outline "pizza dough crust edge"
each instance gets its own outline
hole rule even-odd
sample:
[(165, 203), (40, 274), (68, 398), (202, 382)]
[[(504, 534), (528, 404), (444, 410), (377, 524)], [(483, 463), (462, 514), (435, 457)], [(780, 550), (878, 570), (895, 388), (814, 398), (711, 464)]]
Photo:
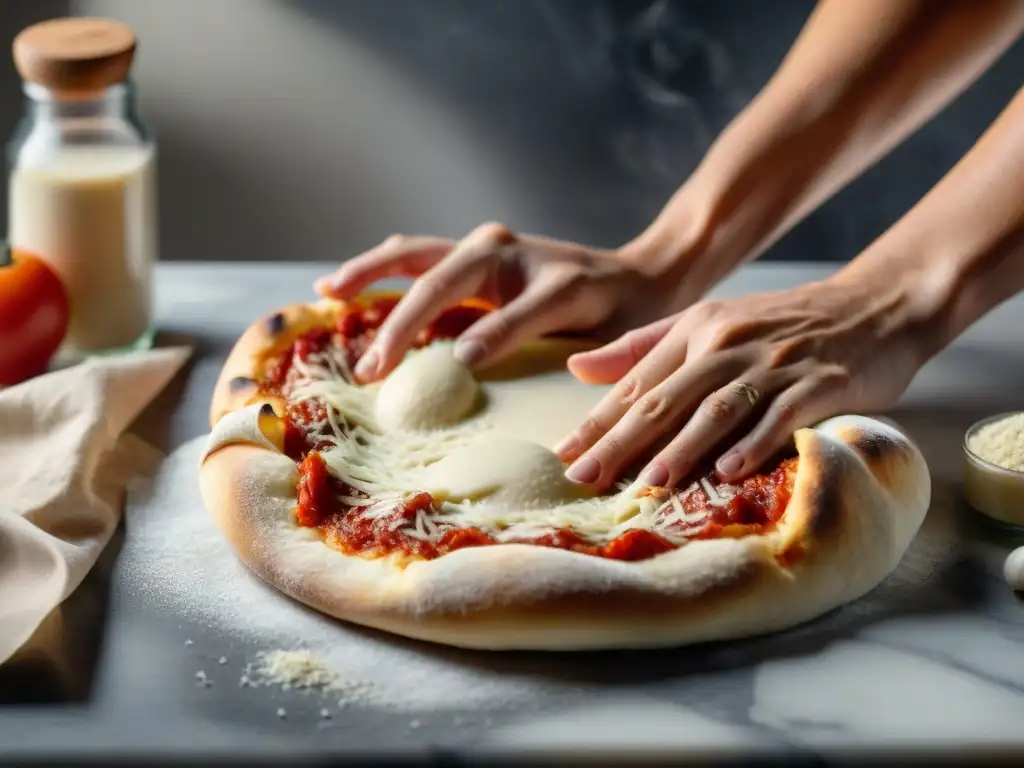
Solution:
[(212, 428), (226, 413), (238, 410), (255, 399), (259, 388), (258, 378), (262, 371), (262, 359), (272, 351), (283, 348), (304, 332), (326, 322), (333, 324), (344, 303), (325, 300), (317, 303), (296, 303), (264, 316), (250, 326), (235, 343), (224, 364), (214, 388), (210, 404), (209, 419)]
[[(895, 568), (924, 518), (930, 495), (929, 473), (917, 448), (894, 429), (866, 417), (840, 417), (795, 434), (801, 460), (784, 527), (770, 536), (693, 542), (645, 562), (625, 563), (555, 549), (525, 545), (498, 545), (460, 550), (435, 560), (404, 563), (396, 559), (347, 556), (324, 545), (317, 531), (294, 524), (296, 469), (293, 462), (274, 448), (249, 442), (231, 442), (213, 449), (200, 468), (202, 496), (222, 532), (252, 571), (282, 592), (330, 616), (414, 638), (470, 648), (561, 650), (672, 646), (765, 633), (801, 623), (868, 593)], [(804, 556), (788, 569), (775, 556), (799, 546)], [(241, 421), (253, 412), (251, 407), (225, 421)], [(243, 439), (243, 428), (228, 440)]]
[(262, 373), (263, 361), (269, 354), (283, 349), (299, 336), (314, 328), (334, 325), (342, 311), (349, 306), (372, 302), (384, 298), (399, 298), (402, 292), (382, 290), (367, 292), (350, 301), (323, 299), (313, 302), (292, 304), (267, 314), (255, 322), (239, 337), (225, 361), (212, 393), (209, 417), (211, 428), (225, 415), (254, 402), (270, 401), (280, 413), (284, 406), (275, 399), (258, 397), (258, 379)]
[[(260, 404), (256, 382), (266, 352), (279, 349), (306, 330), (335, 320), (344, 302), (297, 303), (260, 319), (242, 335), (226, 361), (214, 391), (209, 420), (219, 441), (199, 467), (204, 502), (225, 536), (251, 570), (284, 593), (331, 616), (398, 634), (451, 645), (486, 649), (578, 649), (668, 646), (765, 633), (804, 622), (869, 592), (895, 568), (923, 520), (930, 501), (930, 476), (921, 452), (898, 429), (862, 416), (838, 417), (795, 434), (800, 464), (785, 524), (769, 536), (696, 542), (647, 561), (623, 563), (550, 548), (509, 544), (461, 550), (432, 561), (403, 562), (395, 558), (370, 559), (345, 555), (324, 545), (317, 531), (295, 525), (297, 469), (280, 450), (279, 421)], [(801, 549), (804, 555), (789, 569), (779, 557)], [(268, 403), (280, 413), (282, 403)]]

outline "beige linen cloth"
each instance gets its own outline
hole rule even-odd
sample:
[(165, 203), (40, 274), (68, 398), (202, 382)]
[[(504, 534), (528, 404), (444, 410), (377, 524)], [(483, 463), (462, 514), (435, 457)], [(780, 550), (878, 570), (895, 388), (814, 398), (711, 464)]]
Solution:
[(88, 361), (0, 391), (0, 664), (29, 640), (45, 618), (77, 588), (110, 539), (121, 518), (125, 488), (132, 479), (155, 468), (161, 456), (157, 449), (125, 431), (150, 401), (169, 383), (191, 353), (185, 346)]

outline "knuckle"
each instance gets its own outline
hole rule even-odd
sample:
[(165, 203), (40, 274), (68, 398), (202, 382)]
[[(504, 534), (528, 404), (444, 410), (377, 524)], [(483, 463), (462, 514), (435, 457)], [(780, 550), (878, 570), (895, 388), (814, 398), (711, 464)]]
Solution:
[(641, 396), (642, 392), (642, 385), (639, 379), (633, 375), (627, 375), (621, 379), (615, 386), (613, 392), (614, 397), (619, 404), (628, 408), (633, 406)]
[(769, 358), (769, 364), (772, 369), (780, 369), (790, 365), (795, 362), (804, 357), (805, 345), (801, 340), (795, 339), (789, 339), (775, 344), (771, 350)]
[(415, 293), (416, 297), (426, 303), (431, 304), (437, 303), (441, 301), (447, 289), (447, 282), (440, 277), (426, 276), (416, 282), (410, 290), (410, 293)]
[(608, 430), (601, 421), (599, 417), (593, 415), (586, 418), (580, 426), (578, 430), (578, 434), (582, 442), (587, 443), (592, 443)]
[(608, 464), (611, 457), (622, 455), (624, 452), (624, 444), (622, 438), (614, 432), (608, 432), (595, 447), (594, 454), (602, 466)]
[(686, 311), (692, 320), (699, 322), (709, 322), (720, 315), (722, 307), (720, 301), (714, 300), (704, 300), (689, 307)]
[(637, 400), (633, 409), (638, 417), (644, 421), (649, 422), (657, 422), (663, 419), (667, 415), (669, 408), (669, 404), (664, 395), (656, 391), (649, 391)]
[(719, 351), (738, 346), (748, 341), (755, 329), (751, 323), (718, 322), (710, 335), (709, 349)]
[(842, 392), (848, 390), (852, 385), (853, 381), (853, 377), (850, 371), (844, 367), (838, 366), (834, 366), (824, 371), (819, 375), (818, 382), (819, 387), (830, 392)]
[(798, 404), (789, 400), (783, 401), (778, 399), (774, 405), (775, 417), (773, 421), (779, 430), (785, 431), (790, 430), (795, 426), (799, 419), (800, 410)]
[(714, 394), (706, 398), (701, 405), (701, 412), (707, 419), (713, 423), (723, 423), (731, 421), (735, 417), (737, 410), (735, 404), (726, 398), (718, 394)]
[(402, 234), (395, 233), (390, 235), (383, 241), (382, 246), (388, 250), (402, 250), (408, 242), (408, 237)]
[(477, 227), (472, 234), (473, 239), (484, 243), (494, 247), (506, 246), (516, 242), (517, 236), (506, 225), (496, 222), (487, 222)]
[(660, 453), (659, 459), (666, 467), (672, 476), (677, 477), (685, 473), (691, 462), (691, 455), (686, 445), (679, 440), (672, 440)]

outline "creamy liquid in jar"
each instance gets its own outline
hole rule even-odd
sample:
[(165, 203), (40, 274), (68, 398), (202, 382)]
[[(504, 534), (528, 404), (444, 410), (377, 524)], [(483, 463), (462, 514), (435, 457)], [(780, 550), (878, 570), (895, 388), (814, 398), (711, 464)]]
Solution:
[(14, 168), (10, 178), (10, 239), (14, 247), (32, 251), (48, 261), (62, 278), (71, 302), (70, 322), (64, 350), (73, 354), (128, 348), (146, 340), (151, 332), (151, 273), (157, 250), (154, 150), (151, 146), (69, 146)]

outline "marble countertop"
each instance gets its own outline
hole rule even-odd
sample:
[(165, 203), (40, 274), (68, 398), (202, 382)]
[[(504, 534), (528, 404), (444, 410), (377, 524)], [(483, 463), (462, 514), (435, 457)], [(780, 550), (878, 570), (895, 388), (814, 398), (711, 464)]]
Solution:
[[(4, 670), (0, 678), (0, 758), (61, 755), (81, 758), (125, 755), (317, 758), (327, 753), (389, 753), (524, 756), (564, 754), (729, 756), (767, 754), (814, 758), (891, 754), (979, 757), (1024, 752), (1024, 602), (1008, 589), (1000, 574), (1004, 558), (1024, 537), (1003, 531), (969, 511), (960, 498), (960, 447), (965, 428), (984, 415), (1023, 408), (1024, 355), (1024, 302), (1024, 295), (997, 309), (923, 369), (891, 415), (919, 442), (933, 472), (935, 498), (924, 527), (896, 573), (866, 598), (791, 631), (745, 641), (647, 653), (486, 654), (441, 650), (332, 624), (337, 647), (385, 649), (376, 657), (401, 684), (429, 687), (432, 677), (458, 687), (447, 700), (396, 711), (354, 706), (318, 720), (313, 703), (295, 692), (245, 691), (237, 687), (237, 661), (256, 650), (251, 638), (228, 634), (174, 610), (159, 599), (162, 573), (153, 572), (141, 590), (131, 548), (147, 518), (128, 516), (128, 536), (119, 537), (92, 575), (66, 604), (45, 663)], [(210, 390), (229, 347), (252, 318), (275, 307), (307, 296), (319, 266), (176, 264), (159, 266), (156, 297), (161, 344), (187, 341), (196, 347), (195, 359), (142, 418), (141, 432), (168, 451), (186, 452), (204, 432)], [(780, 288), (826, 275), (832, 266), (755, 264), (723, 283), (716, 296)], [(219, 657), (229, 685), (197, 686), (192, 674), (200, 666), (217, 671)], [(218, 572), (197, 547), (196, 579)], [(255, 596), (264, 602), (285, 599), (266, 589)], [(295, 608), (296, 622), (321, 622)], [(288, 705), (288, 718), (273, 717), (276, 707)], [(239, 581), (241, 591), (262, 588)]]

